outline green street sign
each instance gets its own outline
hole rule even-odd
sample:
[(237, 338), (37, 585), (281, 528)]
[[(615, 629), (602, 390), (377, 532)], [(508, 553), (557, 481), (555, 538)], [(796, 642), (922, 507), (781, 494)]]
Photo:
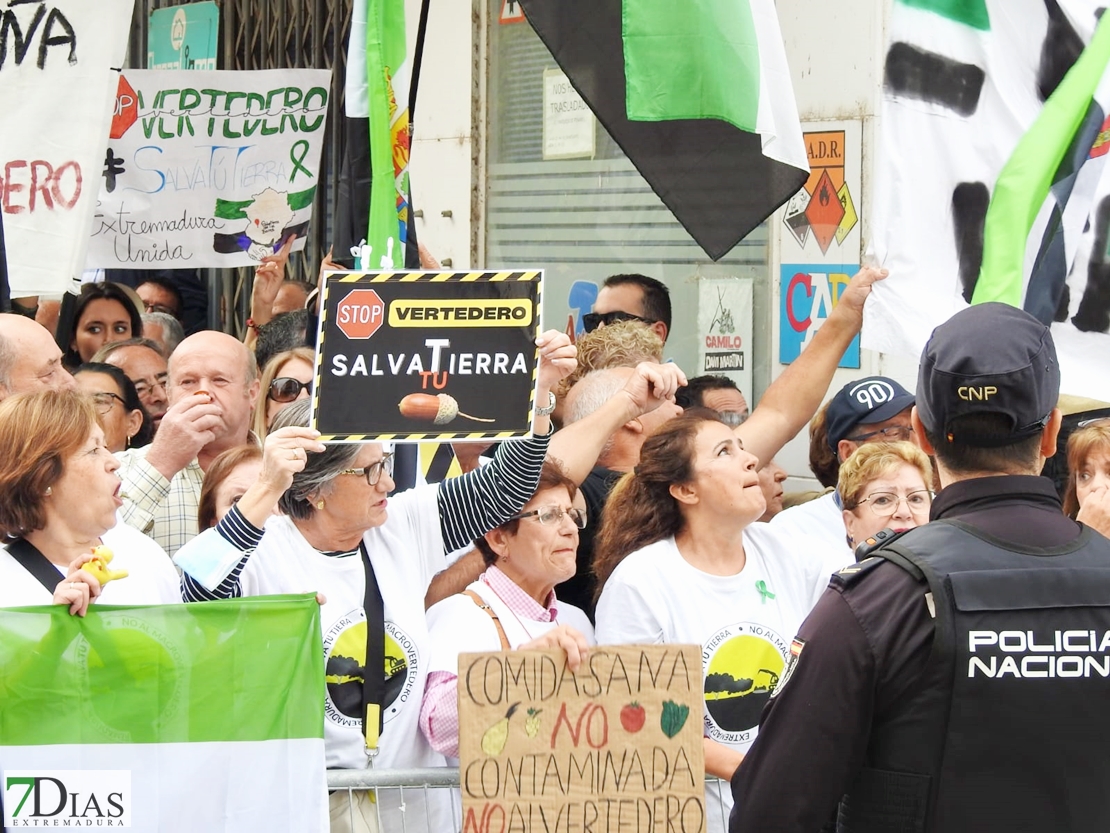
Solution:
[(158, 9), (150, 13), (148, 36), (148, 69), (182, 69), (217, 70), (219, 10), (216, 2), (207, 0), (179, 6)]

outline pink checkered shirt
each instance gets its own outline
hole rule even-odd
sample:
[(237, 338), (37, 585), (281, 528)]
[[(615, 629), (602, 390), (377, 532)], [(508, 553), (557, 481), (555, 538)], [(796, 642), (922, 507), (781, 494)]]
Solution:
[[(419, 718), (420, 728), (432, 747), (442, 754), (451, 757), (458, 757), (459, 733), (457, 694), (457, 675), (446, 671), (433, 671), (427, 677)], [(557, 613), (555, 592), (551, 592), (543, 607), (496, 566), (491, 566), (478, 578), (492, 590), (519, 619), (546, 623), (556, 621)]]

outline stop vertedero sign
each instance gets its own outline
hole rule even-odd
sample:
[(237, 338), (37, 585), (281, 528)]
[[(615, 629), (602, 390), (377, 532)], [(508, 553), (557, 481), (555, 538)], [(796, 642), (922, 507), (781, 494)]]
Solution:
[(337, 326), (350, 339), (369, 339), (379, 328), (383, 322), (385, 313), (385, 305), (377, 292), (371, 289), (354, 289), (337, 306)]

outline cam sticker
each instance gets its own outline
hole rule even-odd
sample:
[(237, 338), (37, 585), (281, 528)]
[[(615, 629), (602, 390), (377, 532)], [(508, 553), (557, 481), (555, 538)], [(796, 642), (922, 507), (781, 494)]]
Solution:
[[(345, 727), (362, 729), (362, 706), (367, 627), (364, 609), (356, 609), (337, 620), (325, 634), (324, 645), (326, 660), (326, 692), (325, 715), (332, 722)], [(383, 706), (383, 721), (387, 725), (404, 706), (411, 696), (419, 664), (419, 657), (412, 639), (393, 623), (387, 621), (385, 625), (385, 694)]]
[(745, 744), (754, 740), (761, 713), (784, 672), (788, 655), (788, 645), (780, 635), (768, 627), (754, 623), (742, 622), (723, 628), (707, 641), (703, 649), (705, 714), (704, 719), (706, 735), (716, 741), (728, 744)]

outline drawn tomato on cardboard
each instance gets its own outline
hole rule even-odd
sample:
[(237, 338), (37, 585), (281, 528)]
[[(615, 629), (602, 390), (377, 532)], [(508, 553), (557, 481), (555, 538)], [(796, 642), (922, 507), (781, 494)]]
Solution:
[(632, 702), (621, 708), (620, 715), (620, 720), (623, 727), (628, 733), (635, 733), (641, 730), (645, 723), (646, 715), (644, 708), (636, 702)]

